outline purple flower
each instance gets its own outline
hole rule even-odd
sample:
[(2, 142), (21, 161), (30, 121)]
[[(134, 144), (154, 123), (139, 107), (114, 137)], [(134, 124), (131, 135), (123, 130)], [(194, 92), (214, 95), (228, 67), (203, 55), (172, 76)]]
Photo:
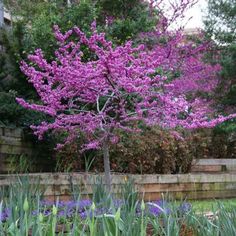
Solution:
[(158, 216), (162, 213), (164, 212), (159, 209), (160, 208), (154, 207), (150, 207), (149, 209), (149, 213), (154, 216)]
[(34, 210), (33, 212), (32, 210), (32, 215), (35, 216), (37, 216), (40, 212), (40, 210)]
[(61, 217), (66, 217), (67, 215), (65, 210), (62, 210), (58, 212), (58, 216)]
[(191, 203), (185, 202), (183, 202), (179, 207), (178, 209), (181, 214), (183, 214), (189, 212), (192, 208), (192, 207)]
[[(72, 217), (76, 214), (76, 209), (77, 211), (77, 213), (82, 214), (88, 209), (89, 209), (92, 204), (92, 201), (88, 199), (84, 199), (86, 200), (72, 201), (61, 201), (57, 202), (49, 201), (44, 200), (40, 202), (40, 207), (42, 208), (44, 208), (47, 209), (43, 211), (43, 214), (46, 215), (46, 216), (51, 214), (51, 212), (50, 208), (54, 205), (56, 205), (58, 208), (59, 209), (58, 214), (59, 217), (67, 217), (71, 218)], [(35, 215), (39, 214), (40, 210), (33, 211), (32, 214)]]
[(157, 200), (159, 201), (149, 202), (147, 203), (148, 209), (148, 213), (154, 216), (160, 216), (162, 214), (170, 214), (171, 212), (171, 211), (168, 206), (167, 202), (162, 200)]
[(125, 201), (121, 199), (114, 199), (113, 201), (113, 205), (115, 209), (117, 209), (125, 204)]
[(47, 209), (48, 210), (45, 210), (42, 212), (44, 216), (49, 216), (51, 214), (51, 210)]
[(89, 218), (100, 216), (106, 214), (112, 214), (112, 210), (111, 208), (103, 207), (99, 207), (98, 209), (97, 207), (93, 213), (90, 209), (79, 213), (79, 214), (81, 218), (82, 219), (86, 219), (87, 217), (91, 217)]
[(82, 220), (86, 219), (88, 214), (86, 213), (88, 212), (83, 211), (85, 212), (82, 212), (79, 214), (81, 219), (84, 219)]
[(6, 208), (1, 211), (3, 212), (0, 212), (0, 221), (4, 222), (5, 221), (9, 218), (10, 214), (10, 209), (8, 208)]
[(80, 208), (87, 208), (91, 206), (92, 205), (92, 201), (90, 200), (82, 200), (78, 202), (80, 203), (79, 204)]

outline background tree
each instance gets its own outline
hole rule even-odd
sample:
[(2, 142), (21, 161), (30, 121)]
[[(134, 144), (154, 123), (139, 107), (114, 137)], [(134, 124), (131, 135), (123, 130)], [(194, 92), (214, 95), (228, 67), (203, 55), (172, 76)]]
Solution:
[(0, 27), (2, 27), (4, 22), (4, 12), (3, 1), (1, 0), (0, 3)]
[[(227, 106), (227, 109), (235, 110), (236, 98), (236, 35), (236, 0), (208, 0), (208, 11), (205, 20), (205, 27), (209, 37), (210, 37), (215, 41), (216, 45), (215, 49), (212, 54), (215, 54), (214, 60), (218, 60), (222, 66), (222, 78), (219, 90), (220, 97), (223, 104)], [(224, 92), (229, 90), (226, 88), (230, 88), (228, 93)]]
[(157, 24), (158, 20), (158, 13), (157, 9), (152, 11), (151, 10), (149, 1), (131, 0), (99, 0), (93, 2), (96, 2), (96, 8), (100, 11), (96, 19), (98, 25), (105, 25), (105, 30), (107, 37), (115, 43), (119, 44), (123, 43), (127, 40), (136, 38), (140, 32), (146, 32), (154, 30)]
[[(4, 46), (5, 50), (0, 56), (0, 96), (2, 102), (7, 97), (14, 100), (15, 95), (23, 96), (28, 99), (38, 100), (37, 94), (34, 89), (27, 81), (22, 73), (19, 69), (19, 61), (26, 59), (26, 54), (33, 53), (36, 48), (42, 48), (45, 56), (48, 60), (53, 60), (55, 51), (57, 47), (53, 33), (53, 25), (58, 24), (63, 31), (68, 30), (76, 25), (87, 34), (90, 34), (90, 26), (95, 18), (98, 22), (98, 30), (106, 32), (108, 38), (117, 43), (121, 43), (130, 38), (135, 38), (139, 32), (153, 29), (156, 23), (156, 17), (149, 15), (149, 11), (148, 4), (140, 0), (130, 1), (126, 0), (121, 2), (117, 5), (117, 1), (101, 1), (88, 0), (82, 1), (67, 1), (61, 0), (57, 1), (51, 0), (50, 1), (28, 0), (17, 1), (13, 0), (5, 0), (4, 3), (6, 8), (10, 13), (12, 17), (12, 28), (3, 30), (0, 35), (0, 43)], [(28, 126), (28, 115), (26, 115), (24, 122), (24, 110), (14, 103), (9, 107), (4, 103), (0, 107), (4, 108), (0, 118), (1, 122), (8, 125)], [(83, 52), (87, 55), (84, 59), (91, 57), (84, 47)], [(19, 109), (22, 110), (21, 117), (16, 115)], [(39, 118), (32, 115), (33, 119), (38, 123)]]

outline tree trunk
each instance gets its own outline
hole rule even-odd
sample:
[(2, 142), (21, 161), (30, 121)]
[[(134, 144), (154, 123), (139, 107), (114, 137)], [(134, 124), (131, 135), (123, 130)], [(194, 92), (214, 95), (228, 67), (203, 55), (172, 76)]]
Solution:
[(71, 0), (67, 0), (67, 7), (71, 7)]
[(0, 26), (1, 28), (4, 24), (4, 11), (3, 0), (0, 0)]
[(109, 146), (107, 141), (105, 141), (103, 145), (103, 153), (104, 163), (105, 179), (106, 188), (108, 191), (109, 193), (111, 190), (111, 178), (110, 167), (109, 150)]

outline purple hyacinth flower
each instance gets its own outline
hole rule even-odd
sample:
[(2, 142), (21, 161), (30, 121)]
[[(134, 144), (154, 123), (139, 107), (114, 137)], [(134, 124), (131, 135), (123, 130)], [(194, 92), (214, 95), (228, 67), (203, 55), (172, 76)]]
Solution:
[(171, 211), (168, 207), (168, 206), (167, 202), (162, 200), (158, 200), (158, 201), (149, 202), (147, 203), (149, 215), (150, 214), (154, 216), (160, 216), (162, 214), (170, 214), (171, 212)]
[(192, 207), (191, 203), (185, 202), (183, 202), (179, 207), (178, 209), (180, 213), (184, 214), (185, 213), (189, 212), (192, 208)]
[(0, 221), (3, 222), (7, 220), (9, 218), (10, 214), (10, 209), (7, 208), (3, 210), (2, 211), (0, 214)]

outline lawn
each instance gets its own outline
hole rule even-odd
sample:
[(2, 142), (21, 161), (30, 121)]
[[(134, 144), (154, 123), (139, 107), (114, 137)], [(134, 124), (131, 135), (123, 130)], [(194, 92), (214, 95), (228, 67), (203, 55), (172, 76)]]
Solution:
[(236, 207), (236, 198), (231, 198), (233, 199), (221, 199), (203, 200), (197, 200), (188, 201), (192, 204), (193, 210), (201, 212), (210, 211), (216, 211), (218, 208), (219, 204), (222, 204), (227, 208), (234, 206)]

